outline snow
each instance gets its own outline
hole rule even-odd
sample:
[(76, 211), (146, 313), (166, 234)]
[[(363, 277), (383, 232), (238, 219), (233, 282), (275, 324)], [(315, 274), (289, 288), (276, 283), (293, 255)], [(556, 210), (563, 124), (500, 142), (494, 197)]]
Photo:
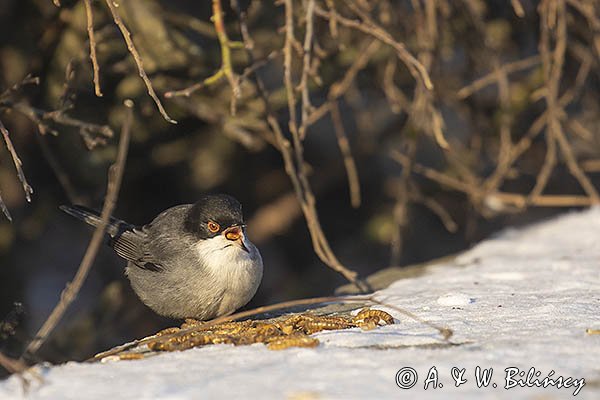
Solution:
[(455, 306), (466, 305), (475, 301), (475, 299), (466, 294), (462, 293), (448, 293), (438, 298), (437, 301), (438, 304), (444, 306)]
[[(499, 398), (548, 399), (569, 398), (600, 399), (600, 335), (586, 333), (586, 329), (600, 329), (600, 208), (570, 214), (520, 230), (512, 229), (480, 244), (451, 261), (440, 263), (420, 276), (398, 281), (376, 294), (379, 300), (407, 310), (432, 323), (451, 328), (455, 334), (446, 343), (437, 331), (388, 307), (375, 307), (393, 314), (397, 323), (368, 331), (354, 329), (316, 333), (321, 343), (317, 348), (292, 348), (281, 351), (271, 351), (261, 344), (245, 346), (216, 345), (160, 355), (142, 360), (101, 363), (69, 363), (58, 366), (37, 366), (32, 370), (40, 379), (33, 378), (25, 397), (29, 399), (159, 399), (235, 398), (318, 399), (398, 398), (406, 396), (428, 399), (464, 398), (469, 399), (495, 399)], [(16, 375), (0, 382), (0, 399), (23, 398), (22, 382)], [(492, 368), (493, 373), (488, 386), (478, 387), (475, 374)], [(418, 380), (414, 387), (403, 390), (396, 384), (410, 383), (413, 372), (413, 368)], [(532, 385), (558, 381), (567, 387), (539, 387)], [(505, 387), (519, 382), (526, 386)], [(465, 381), (457, 388), (454, 381)], [(425, 391), (426, 378), (430, 383)]]

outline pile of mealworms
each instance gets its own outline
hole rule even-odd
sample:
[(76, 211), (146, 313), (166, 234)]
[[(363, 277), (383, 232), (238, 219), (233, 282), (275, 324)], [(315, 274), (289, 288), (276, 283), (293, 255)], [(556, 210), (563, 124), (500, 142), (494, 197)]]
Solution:
[[(367, 308), (363, 308), (356, 316), (332, 315), (297, 314), (265, 320), (248, 320), (236, 322), (227, 322), (217, 325), (209, 325), (203, 330), (202, 322), (188, 319), (180, 327), (168, 328), (157, 333), (155, 338), (147, 343), (149, 349), (155, 351), (177, 351), (205, 345), (221, 343), (239, 345), (246, 345), (256, 343), (265, 343), (270, 350), (280, 350), (292, 347), (314, 347), (319, 344), (319, 340), (309, 335), (325, 330), (333, 330), (359, 327), (365, 330), (373, 329), (381, 325), (394, 324), (393, 316), (384, 311)], [(189, 327), (194, 329), (184, 333)]]

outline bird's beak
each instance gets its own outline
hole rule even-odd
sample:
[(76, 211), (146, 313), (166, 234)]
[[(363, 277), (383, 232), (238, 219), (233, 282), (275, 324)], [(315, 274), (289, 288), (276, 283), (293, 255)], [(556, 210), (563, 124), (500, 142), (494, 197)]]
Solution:
[(244, 243), (244, 234), (241, 226), (233, 226), (226, 229), (223, 233), (226, 239), (232, 241), (236, 242), (241, 249), (249, 253), (248, 249)]

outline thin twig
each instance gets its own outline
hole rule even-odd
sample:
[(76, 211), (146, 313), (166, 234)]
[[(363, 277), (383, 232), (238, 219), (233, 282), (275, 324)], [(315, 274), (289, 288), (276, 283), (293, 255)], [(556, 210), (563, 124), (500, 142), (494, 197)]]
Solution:
[(402, 165), (403, 169), (398, 183), (398, 187), (395, 194), (395, 202), (392, 214), (394, 226), (394, 230), (390, 236), (390, 266), (395, 266), (399, 265), (403, 247), (403, 236), (404, 230), (408, 224), (408, 205), (410, 200), (409, 191), (409, 185), (411, 178), (411, 173), (416, 155), (417, 145), (417, 137), (408, 137), (406, 143), (406, 151), (409, 155), (406, 155), (405, 161)]
[(358, 30), (374, 37), (386, 44), (394, 48), (399, 59), (403, 61), (415, 79), (423, 82), (424, 86), (429, 90), (433, 90), (433, 84), (427, 71), (424, 67), (406, 48), (403, 44), (397, 41), (385, 30), (379, 26), (372, 23), (365, 23), (343, 17), (337, 13), (327, 11), (317, 6), (315, 8), (315, 14), (327, 20), (334, 19), (341, 25)]
[(410, 196), (414, 202), (423, 204), (426, 207), (438, 217), (448, 232), (454, 233), (458, 230), (458, 226), (448, 211), (437, 201), (434, 198), (425, 196), (420, 193), (416, 187), (411, 187), (411, 191)]
[[(107, 125), (100, 125), (79, 120), (66, 115), (64, 110), (48, 111), (42, 110), (31, 106), (23, 101), (15, 104), (8, 103), (5, 105), (23, 114), (36, 124), (41, 134), (43, 135), (49, 132), (56, 135), (59, 134), (44, 123), (49, 120), (62, 125), (74, 127), (78, 129), (88, 148), (91, 149), (100, 144), (104, 144), (107, 138), (111, 138), (114, 134), (111, 128)], [(95, 136), (90, 135), (93, 133)]]
[(239, 83), (240, 79), (238, 75), (233, 70), (231, 59), (231, 48), (236, 47), (241, 47), (241, 43), (230, 41), (225, 28), (223, 17), (223, 13), (221, 5), (221, 0), (212, 0), (213, 12), (213, 20), (221, 48), (222, 64), (220, 71), (222, 70), (224, 75), (228, 80), (232, 91), (231, 104), (230, 108), (232, 116), (236, 114), (236, 101), (241, 95), (241, 91)]
[[(489, 202), (495, 201), (509, 206), (513, 206), (522, 209), (529, 205), (541, 207), (585, 207), (594, 204), (593, 200), (589, 196), (569, 195), (543, 195), (532, 197), (517, 193), (495, 192), (489, 193), (477, 186), (462, 181), (456, 178), (422, 165), (418, 163), (414, 163), (412, 169), (414, 172), (451, 189), (467, 194), (471, 199), (472, 203), (477, 206), (485, 200)], [(407, 155), (394, 151), (389, 154), (394, 160), (403, 165), (408, 161)]]
[[(5, 143), (13, 160), (18, 175), (23, 187), (27, 201), (31, 201), (31, 195), (34, 191), (27, 182), (22, 169), (22, 163), (15, 150), (8, 131), (0, 119), (0, 129)], [(39, 78), (27, 75), (22, 81), (15, 84), (10, 88), (0, 94), (0, 106), (10, 108), (12, 107), (11, 97), (19, 91), (24, 85), (32, 84), (39, 85)], [(12, 221), (12, 217), (0, 193), (0, 210), (11, 223)]]
[[(337, 18), (333, 17), (335, 18), (330, 18), (329, 23), (329, 28), (332, 38), (337, 39), (338, 35)], [(333, 0), (326, 0), (326, 4), (330, 12), (335, 14), (336, 13)]]
[(213, 15), (212, 17), (216, 33), (220, 44), (221, 54), (221, 66), (217, 72), (202, 81), (184, 89), (166, 92), (165, 97), (169, 98), (181, 96), (188, 97), (195, 92), (205, 87), (218, 83), (221, 79), (226, 78), (230, 85), (232, 92), (230, 107), (231, 116), (236, 114), (236, 109), (237, 99), (241, 97), (240, 82), (242, 78), (233, 71), (231, 56), (231, 49), (241, 47), (242, 43), (231, 41), (229, 38), (224, 24), (221, 0), (212, 0)]
[[(512, 119), (510, 115), (510, 87), (507, 73), (505, 68), (498, 66), (499, 61), (495, 58), (494, 62), (495, 66), (494, 70), (498, 88), (498, 98), (500, 106), (500, 125), (499, 129), (500, 137), (500, 143), (496, 163), (496, 170), (509, 171), (513, 161), (511, 157), (513, 151), (512, 134), (511, 129)], [(489, 192), (496, 191), (501, 183), (504, 176), (493, 179), (489, 179), (484, 182), (484, 186)]]
[(212, 38), (217, 38), (217, 35), (214, 29), (214, 24), (204, 21), (200, 20), (189, 14), (185, 13), (179, 13), (166, 10), (163, 9), (164, 15), (165, 20), (166, 20), (174, 25), (186, 28), (196, 32), (204, 36)]
[[(570, 172), (577, 180), (594, 204), (600, 203), (600, 195), (586, 174), (579, 165), (574, 154), (571, 146), (567, 140), (560, 121), (559, 116), (564, 111), (558, 100), (559, 86), (567, 43), (567, 25), (566, 6), (563, 0), (551, 2), (545, 0), (539, 6), (541, 21), (541, 31), (540, 50), (546, 83), (545, 97), (548, 109), (548, 126), (547, 141), (550, 149), (554, 149), (550, 144), (551, 140), (556, 140)], [(554, 33), (555, 45), (553, 51), (550, 51), (550, 32)]]
[(247, 79), (250, 74), (252, 74), (259, 69), (267, 65), (271, 61), (278, 57), (281, 53), (277, 50), (272, 50), (266, 57), (262, 59), (256, 60), (253, 64), (246, 67), (240, 76), (241, 80)]
[(72, 282), (68, 283), (60, 296), (60, 300), (35, 336), (34, 340), (28, 345), (22, 357), (34, 354), (47, 339), (79, 292), (95, 259), (97, 253), (102, 243), (108, 222), (116, 204), (123, 176), (129, 143), (133, 116), (133, 104), (132, 100), (126, 100), (127, 113), (123, 124), (115, 163), (109, 168), (108, 177), (107, 192), (100, 216), (101, 220), (94, 232), (87, 249)]
[(557, 163), (556, 139), (552, 135), (548, 135), (546, 139), (546, 153), (543, 165), (537, 175), (535, 184), (528, 197), (536, 197), (542, 194)]
[(142, 60), (135, 46), (130, 33), (118, 13), (117, 9), (120, 5), (117, 0), (104, 0), (108, 6), (113, 17), (113, 20), (120, 30), (125, 41), (128, 49), (133, 58), (138, 70), (139, 75), (142, 79), (147, 89), (148, 93), (154, 101), (157, 106), (160, 113), (166, 121), (174, 124), (178, 123), (168, 115), (156, 93), (149, 78), (144, 70)]
[[(11, 156), (19, 179), (21, 182), (25, 195), (26, 200), (31, 203), (31, 194), (33, 194), (33, 189), (28, 183), (22, 168), (22, 162), (18, 156), (10, 138), (9, 133), (1, 121), (0, 122), (0, 132), (2, 133), (4, 141)], [(9, 215), (6, 216), (10, 219)]]
[(403, 111), (408, 113), (410, 109), (410, 102), (407, 97), (397, 86), (394, 81), (394, 76), (397, 65), (397, 59), (393, 58), (387, 62), (384, 71), (384, 75), (381, 87), (385, 95), (393, 113), (397, 114)]
[(91, 0), (84, 0), (86, 10), (87, 28), (89, 38), (90, 52), (90, 58), (92, 62), (93, 70), (93, 79), (96, 97), (103, 97), (101, 90), (99, 78), (99, 66), (96, 53), (96, 42), (94, 33), (93, 22), (93, 14)]
[(0, 352), (0, 366), (4, 367), (8, 372), (13, 373), (22, 372), (26, 370), (27, 366), (23, 361), (11, 358), (7, 356)]
[(523, 18), (525, 16), (525, 12), (523, 7), (519, 0), (511, 0), (511, 3), (513, 10), (515, 13), (519, 18)]
[(552, 52), (550, 48), (551, 42), (551, 32), (548, 24), (549, 14), (554, 12), (549, 11), (550, 5), (545, 1), (539, 5), (541, 32), (541, 36), (539, 46), (542, 62), (542, 67), (545, 80), (544, 93), (548, 111), (547, 115), (546, 154), (544, 163), (537, 177), (536, 183), (529, 197), (534, 197), (540, 195), (543, 191), (556, 164), (556, 142), (561, 128), (558, 113), (563, 110), (558, 102), (559, 85), (564, 61), (564, 53), (566, 49), (566, 39), (564, 36), (562, 18), (559, 24), (559, 29), (562, 33), (557, 33), (557, 41), (555, 47)]
[(591, 160), (587, 160), (582, 162), (581, 165), (583, 169), (587, 172), (596, 173), (600, 172), (600, 160), (598, 159), (595, 159)]
[[(414, 91), (413, 101), (408, 111), (410, 120), (415, 126), (434, 138), (438, 146), (444, 150), (450, 150), (450, 146), (443, 133), (444, 123), (441, 112), (435, 107), (434, 98), (434, 93), (425, 86), (424, 82), (418, 81)], [(438, 40), (437, 18), (436, 3), (433, 1), (426, 1), (424, 11), (419, 2), (413, 2), (415, 9), (415, 13), (417, 42), (420, 49), (417, 55), (419, 61), (425, 70), (429, 73), (433, 60), (433, 46)]]
[(309, 0), (306, 9), (306, 30), (303, 48), (304, 52), (303, 61), (303, 67), (300, 82), (298, 88), (301, 92), (302, 99), (301, 108), (301, 124), (299, 130), (300, 139), (304, 141), (307, 131), (307, 121), (309, 114), (312, 110), (312, 106), (310, 101), (310, 97), (308, 83), (308, 76), (311, 69), (311, 63), (314, 28), (314, 12), (315, 0)]
[[(286, 90), (289, 116), (289, 128), (293, 136), (299, 136), (298, 129), (296, 111), (296, 106), (295, 89), (292, 80), (292, 44), (295, 40), (294, 34), (293, 7), (292, 0), (285, 0), (285, 42), (283, 50), (284, 58), (284, 82)], [(300, 164), (298, 167), (303, 168)]]
[[(494, 83), (498, 79), (497, 71), (493, 71), (462, 88), (457, 92), (457, 96), (460, 100), (466, 98), (488, 86)], [(533, 67), (539, 64), (541, 60), (540, 55), (535, 55), (517, 61), (505, 64), (499, 67), (504, 73), (509, 74)]]
[(329, 103), (330, 105), (330, 112), (334, 128), (334, 130), (343, 159), (349, 186), (351, 205), (355, 208), (360, 207), (361, 201), (361, 195), (360, 182), (355, 162), (351, 150), (350, 146), (344, 127), (337, 101), (333, 101)]
[(558, 142), (569, 171), (578, 181), (581, 186), (590, 198), (592, 200), (592, 204), (600, 204), (600, 195), (588, 176), (581, 168), (573, 152), (573, 150), (566, 138), (564, 132), (562, 132), (557, 137)]
[(453, 334), (453, 332), (450, 328), (441, 326), (430, 322), (419, 317), (413, 313), (392, 304), (386, 303), (385, 301), (376, 299), (373, 295), (369, 299), (370, 302), (386, 307), (390, 308), (414, 320), (430, 327), (438, 331), (442, 336), (444, 341), (448, 341)]
[(59, 102), (60, 106), (59, 109), (64, 110), (68, 110), (73, 108), (73, 101), (75, 96), (72, 92), (71, 84), (75, 76), (75, 70), (74, 68), (75, 60), (71, 59), (67, 64), (65, 68), (65, 78), (62, 89)]
[(330, 103), (340, 98), (349, 90), (356, 78), (359, 72), (365, 68), (373, 56), (379, 49), (381, 47), (380, 42), (374, 39), (370, 41), (364, 46), (361, 49), (358, 55), (341, 79), (331, 85), (327, 97), (328, 101), (324, 103), (317, 108), (308, 116), (307, 122), (308, 126), (312, 125), (318, 121), (328, 113), (330, 109)]
[(20, 91), (24, 86), (29, 85), (40, 85), (40, 78), (38, 77), (32, 76), (29, 74), (19, 82), (15, 83), (14, 85), (3, 92), (0, 96), (0, 105), (3, 105), (12, 103), (10, 99)]
[(224, 73), (222, 69), (219, 69), (216, 73), (208, 77), (201, 81), (183, 89), (169, 91), (165, 93), (165, 97), (168, 98), (178, 97), (181, 96), (188, 97), (197, 91), (202, 89), (205, 87), (210, 86), (217, 83), (224, 77)]
[(12, 217), (1, 195), (1, 191), (0, 194), (0, 209), (5, 216), (8, 220), (10, 222), (12, 222)]
[(593, 46), (596, 52), (596, 55), (600, 55), (600, 19), (597, 14), (597, 3), (592, 1), (571, 0), (567, 0), (568, 4), (579, 11), (586, 19), (588, 23), (592, 29), (593, 35), (591, 46)]

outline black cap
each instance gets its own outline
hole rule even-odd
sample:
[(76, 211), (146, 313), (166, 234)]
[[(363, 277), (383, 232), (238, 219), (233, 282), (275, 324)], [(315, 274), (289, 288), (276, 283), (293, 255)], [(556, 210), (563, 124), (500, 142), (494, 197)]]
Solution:
[[(216, 194), (214, 195), (206, 195), (202, 197), (190, 208), (184, 221), (184, 229), (188, 232), (202, 239), (210, 238), (216, 236), (229, 227), (243, 224), (242, 206), (234, 197), (224, 194)], [(219, 225), (219, 230), (215, 232), (209, 231), (208, 224), (211, 220)]]

